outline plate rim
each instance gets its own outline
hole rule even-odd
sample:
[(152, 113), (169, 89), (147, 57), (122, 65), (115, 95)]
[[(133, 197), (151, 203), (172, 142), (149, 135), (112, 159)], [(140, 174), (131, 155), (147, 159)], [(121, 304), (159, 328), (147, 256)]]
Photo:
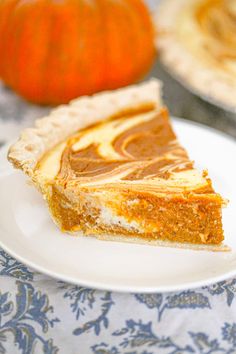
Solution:
[[(120, 293), (148, 293), (163, 292), (167, 293), (194, 289), (210, 285), (230, 278), (236, 276), (236, 268), (223, 274), (212, 276), (210, 278), (203, 280), (198, 280), (187, 283), (183, 283), (178, 285), (146, 286), (145, 287), (141, 286), (118, 285), (108, 284), (102, 281), (81, 280), (75, 279), (75, 276), (61, 275), (54, 271), (52, 271), (41, 265), (35, 264), (30, 260), (22, 256), (4, 244), (1, 237), (2, 230), (0, 233), (0, 247), (11, 256), (28, 267), (35, 271), (59, 281), (62, 281), (84, 287), (93, 288), (98, 290), (119, 292)], [(179, 121), (187, 125), (197, 126), (202, 129), (207, 130), (214, 134), (222, 137), (233, 142), (236, 146), (236, 139), (228, 134), (207, 125), (181, 117), (171, 116), (172, 121)], [(0, 158), (6, 151), (10, 144), (6, 144), (0, 148)], [(15, 171), (12, 167), (8, 172), (13, 175)], [(7, 175), (0, 172), (0, 179)]]
[(90, 288), (103, 291), (110, 291), (120, 293), (144, 293), (148, 294), (160, 292), (161, 293), (179, 292), (189, 290), (200, 288), (205, 286), (209, 286), (216, 283), (227, 280), (232, 277), (236, 276), (236, 268), (229, 272), (218, 276), (214, 276), (209, 279), (194, 281), (186, 284), (170, 286), (148, 286), (150, 287), (127, 286), (106, 285), (105, 283), (94, 281), (77, 281), (74, 277), (66, 276), (61, 276), (55, 272), (48, 270), (42, 266), (32, 264), (30, 260), (25, 260), (25, 258), (20, 256), (6, 246), (3, 247), (0, 238), (0, 247), (11, 256), (17, 260), (18, 262), (22, 263), (33, 270), (49, 277), (55, 280), (64, 282), (82, 287)]

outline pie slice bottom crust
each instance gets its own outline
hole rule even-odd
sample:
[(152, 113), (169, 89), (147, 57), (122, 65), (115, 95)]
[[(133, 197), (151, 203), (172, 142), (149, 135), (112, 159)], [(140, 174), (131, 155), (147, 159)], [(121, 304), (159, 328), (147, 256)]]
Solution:
[(8, 157), (15, 167), (20, 168), (29, 176), (47, 201), (52, 217), (61, 230), (69, 233), (96, 236), (101, 239), (124, 241), (192, 248), (225, 251), (229, 247), (222, 245), (223, 235), (221, 210), (225, 202), (219, 194), (215, 193), (206, 171), (199, 173), (194, 167), (185, 150), (179, 143), (171, 126), (167, 109), (161, 105), (160, 84), (156, 79), (149, 82), (114, 91), (81, 98), (53, 111), (50, 116), (36, 122), (35, 128), (24, 131), (17, 143), (11, 147)]

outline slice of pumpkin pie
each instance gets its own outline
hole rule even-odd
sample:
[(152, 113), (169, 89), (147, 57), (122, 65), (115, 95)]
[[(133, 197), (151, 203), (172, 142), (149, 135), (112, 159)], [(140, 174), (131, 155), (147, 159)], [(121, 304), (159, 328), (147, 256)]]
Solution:
[(171, 126), (167, 109), (162, 105), (160, 95), (160, 84), (156, 79), (142, 84), (125, 88), (115, 91), (100, 93), (90, 97), (83, 97), (73, 101), (68, 105), (57, 108), (47, 117), (36, 121), (34, 128), (23, 131), (19, 139), (9, 150), (8, 158), (11, 163), (30, 177), (47, 202), (53, 219), (62, 231), (96, 236), (101, 239), (148, 243), (160, 245), (191, 247), (214, 250), (224, 250), (228, 248), (222, 245), (223, 237), (221, 210), (224, 200), (214, 190), (206, 172), (201, 173), (196, 170), (183, 147), (179, 143)]

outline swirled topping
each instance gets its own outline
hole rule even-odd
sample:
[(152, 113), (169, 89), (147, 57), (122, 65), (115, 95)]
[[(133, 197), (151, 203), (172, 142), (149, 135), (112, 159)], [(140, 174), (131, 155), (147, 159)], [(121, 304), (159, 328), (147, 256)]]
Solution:
[(211, 53), (212, 57), (216, 60), (219, 65), (224, 65), (225, 61), (230, 60), (236, 60), (236, 5), (235, 1), (229, 0), (208, 0), (199, 4), (196, 11), (196, 19), (202, 31), (206, 35), (206, 40), (205, 47), (208, 43), (208, 49)]
[(235, 0), (214, 0), (192, 1), (190, 0), (187, 6), (183, 10), (178, 22), (178, 31), (183, 41), (200, 60), (207, 60), (209, 65), (214, 65), (216, 69), (223, 71), (227, 74), (236, 75), (236, 4)]
[(140, 189), (144, 184), (146, 189), (155, 190), (161, 192), (165, 188), (179, 192), (183, 189), (210, 189), (208, 182), (194, 168), (185, 151), (178, 142), (170, 124), (166, 108), (160, 111), (151, 111), (133, 116), (123, 117), (98, 124), (83, 130), (58, 146), (42, 159), (38, 167), (51, 178), (59, 178), (67, 183), (89, 186), (97, 186), (107, 184), (111, 185), (118, 182), (121, 186), (125, 184)]

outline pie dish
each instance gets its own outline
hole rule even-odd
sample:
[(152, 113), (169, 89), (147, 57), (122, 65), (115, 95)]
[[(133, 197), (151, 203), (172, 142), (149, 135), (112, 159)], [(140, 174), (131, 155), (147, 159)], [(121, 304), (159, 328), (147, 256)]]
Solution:
[(183, 84), (199, 95), (216, 104), (230, 111), (236, 112), (236, 8), (234, 0), (166, 0), (161, 2), (156, 11), (154, 16), (154, 20), (157, 31), (156, 44), (159, 51), (161, 60), (169, 72), (179, 80)]
[(221, 211), (225, 202), (221, 196), (215, 192), (205, 170), (202, 174), (196, 170), (183, 147), (179, 143), (171, 126), (167, 109), (161, 103), (161, 83), (153, 79), (148, 82), (114, 91), (101, 93), (88, 97), (83, 97), (73, 101), (68, 105), (57, 108), (47, 117), (36, 121), (34, 128), (25, 130), (15, 144), (9, 149), (8, 158), (15, 167), (23, 170), (30, 178), (43, 195), (48, 204), (53, 219), (61, 230), (74, 234), (93, 235), (101, 239), (114, 240), (214, 250), (229, 250), (222, 243), (224, 238)]

